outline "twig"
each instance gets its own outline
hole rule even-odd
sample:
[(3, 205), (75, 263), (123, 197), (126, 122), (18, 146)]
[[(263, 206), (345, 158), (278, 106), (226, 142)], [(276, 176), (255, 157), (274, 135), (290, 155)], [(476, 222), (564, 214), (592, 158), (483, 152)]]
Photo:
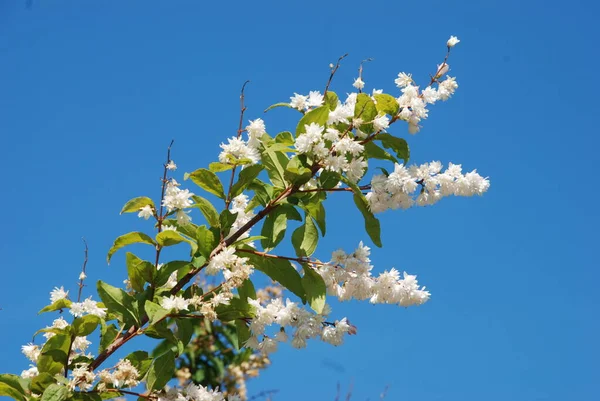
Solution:
[(262, 397), (266, 397), (276, 393), (280, 390), (264, 390), (259, 393), (249, 398), (247, 401), (252, 401)]
[[(237, 132), (237, 138), (239, 139), (244, 131), (242, 128), (243, 124), (243, 117), (245, 112), (247, 108), (245, 106), (244, 102), (245, 96), (244, 92), (246, 85), (251, 81), (247, 80), (244, 83), (241, 89), (240, 100), (240, 115), (239, 124)], [(235, 176), (237, 165), (234, 165), (233, 170), (232, 168), (231, 175), (229, 185), (228, 193), (225, 202), (225, 209), (229, 209), (229, 206), (231, 202), (231, 192)]]
[(309, 264), (313, 265), (326, 266), (330, 265), (333, 266), (338, 266), (327, 263), (321, 262), (317, 260), (311, 260), (310, 258), (300, 257), (292, 257), (270, 254), (264, 252), (256, 251), (245, 249), (237, 249), (237, 252), (241, 252), (253, 254), (259, 256), (268, 258), (281, 259), (298, 262), (298, 263)]
[[(318, 188), (302, 190), (296, 191), (299, 193), (322, 192), (339, 192), (348, 191), (352, 193), (353, 189), (349, 187), (342, 187), (340, 188), (331, 188), (327, 189), (323, 188)], [(361, 190), (368, 190), (372, 189), (370, 184), (367, 184), (357, 187)]]
[[(372, 61), (375, 59), (371, 58), (367, 58), (369, 59), (362, 60), (359, 67), (359, 74), (358, 78), (362, 81), (363, 63)], [(362, 93), (362, 89), (358, 88), (359, 93)]]
[(84, 260), (82, 268), (82, 272), (79, 277), (80, 279), (78, 286), (79, 286), (77, 301), (78, 302), (82, 301), (81, 300), (82, 291), (84, 286), (84, 280), (86, 277), (86, 268), (88, 260), (88, 245), (84, 237), (82, 240), (83, 241), (85, 246), (84, 255)]
[(324, 92), (324, 96), (327, 94), (328, 90), (334, 76), (338, 69), (339, 69), (341, 60), (348, 56), (348, 53), (347, 53), (342, 56), (338, 58), (336, 65), (331, 69), (330, 77), (329, 78)]
[[(175, 140), (172, 140), (169, 145), (167, 149), (167, 160), (164, 165), (164, 169), (163, 173), (161, 193), (160, 204), (160, 210), (159, 214), (157, 218), (157, 230), (159, 234), (162, 230), (162, 224), (165, 217), (164, 213), (163, 204), (166, 188), (167, 181), (168, 166), (171, 161), (171, 148)], [(158, 267), (161, 249), (161, 245), (157, 245), (155, 263), (155, 267)]]

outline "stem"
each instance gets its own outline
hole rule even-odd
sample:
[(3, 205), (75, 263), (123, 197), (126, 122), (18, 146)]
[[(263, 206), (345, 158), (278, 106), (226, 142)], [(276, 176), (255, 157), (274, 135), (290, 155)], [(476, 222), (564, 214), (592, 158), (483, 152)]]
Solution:
[(88, 260), (88, 245), (85, 239), (86, 238), (82, 238), (83, 241), (85, 246), (84, 255), (84, 260), (82, 268), (82, 275), (79, 282), (79, 286), (77, 302), (80, 302), (83, 288), (84, 286), (84, 282), (86, 270), (86, 268)]
[(259, 256), (268, 258), (281, 259), (298, 262), (298, 263), (302, 263), (323, 266), (330, 265), (332, 264), (321, 262), (317, 260), (313, 260), (309, 258), (301, 257), (292, 257), (270, 254), (265, 252), (255, 251), (244, 249), (238, 249), (237, 252), (241, 252), (253, 254)]
[[(354, 190), (351, 188), (347, 187), (344, 187), (340, 188), (332, 188), (328, 189), (320, 188), (301, 190), (296, 191), (299, 193), (322, 192), (341, 192), (346, 191), (351, 192)], [(370, 190), (372, 185), (368, 184), (357, 187), (361, 190)]]
[[(167, 150), (167, 160), (164, 165), (164, 169), (163, 173), (161, 193), (160, 204), (160, 211), (157, 220), (157, 229), (159, 234), (162, 230), (162, 224), (165, 217), (163, 208), (163, 204), (165, 193), (167, 181), (167, 175), (168, 171), (167, 166), (171, 160), (171, 148), (175, 140), (172, 140)], [(159, 245), (157, 245), (156, 250), (155, 267), (158, 268), (159, 260), (162, 247)]]
[(324, 92), (324, 96), (327, 94), (328, 90), (334, 76), (338, 69), (339, 69), (341, 60), (348, 56), (348, 53), (345, 54), (338, 58), (336, 65), (332, 68), (331, 73), (329, 78)]
[[(247, 108), (245, 106), (244, 101), (245, 97), (244, 92), (246, 85), (251, 81), (247, 80), (244, 83), (241, 89), (240, 100), (240, 117), (239, 124), (237, 132), (237, 138), (239, 139), (244, 131), (242, 128), (243, 124), (243, 117), (245, 112)], [(229, 185), (228, 193), (225, 202), (225, 209), (229, 209), (229, 206), (231, 202), (231, 192), (235, 176), (237, 165), (234, 165), (231, 174)]]

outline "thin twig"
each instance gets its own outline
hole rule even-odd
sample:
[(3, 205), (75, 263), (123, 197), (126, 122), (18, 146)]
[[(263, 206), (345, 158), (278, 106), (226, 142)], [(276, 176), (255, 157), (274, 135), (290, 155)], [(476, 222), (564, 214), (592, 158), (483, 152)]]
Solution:
[(84, 260), (82, 268), (82, 272), (80, 275), (79, 288), (78, 293), (77, 302), (80, 302), (81, 300), (82, 291), (84, 286), (84, 281), (86, 277), (86, 268), (88, 260), (88, 245), (84, 237), (82, 240), (83, 241), (85, 246), (84, 255)]
[[(341, 187), (339, 188), (331, 188), (327, 189), (323, 188), (318, 188), (302, 190), (296, 191), (299, 193), (322, 192), (342, 192), (347, 191), (352, 193), (353, 189), (349, 187)], [(370, 184), (367, 184), (357, 187), (361, 190), (368, 190), (372, 189)]]
[(280, 390), (265, 390), (249, 398), (247, 401), (252, 401), (257, 399), (260, 398), (269, 396), (278, 392)]
[[(363, 63), (372, 61), (375, 59), (371, 58), (367, 58), (369, 59), (362, 60), (359, 66), (359, 73), (358, 78), (362, 81)], [(359, 93), (362, 93), (362, 89), (358, 88)]]
[[(161, 193), (160, 204), (160, 210), (159, 214), (157, 218), (157, 230), (159, 234), (162, 230), (162, 224), (165, 218), (163, 206), (166, 187), (168, 180), (167, 181), (168, 166), (171, 161), (171, 148), (175, 140), (172, 140), (169, 145), (167, 149), (167, 159), (164, 165), (164, 169), (163, 173)], [(161, 249), (161, 245), (157, 245), (156, 250), (155, 267), (158, 268), (159, 261)]]
[(331, 69), (330, 77), (329, 78), (324, 92), (324, 96), (327, 94), (328, 90), (334, 76), (338, 69), (339, 69), (341, 60), (348, 56), (348, 53), (345, 54), (338, 58), (336, 65)]
[[(246, 85), (251, 81), (247, 80), (244, 83), (241, 89), (240, 100), (240, 115), (239, 124), (237, 132), (237, 138), (239, 139), (244, 131), (242, 128), (243, 124), (243, 117), (245, 112), (247, 108), (245, 106), (244, 102), (245, 96), (244, 92)], [(234, 165), (233, 170), (232, 168), (231, 175), (229, 185), (228, 193), (225, 202), (225, 209), (229, 209), (229, 206), (232, 200), (231, 197), (231, 192), (235, 176), (237, 165)]]

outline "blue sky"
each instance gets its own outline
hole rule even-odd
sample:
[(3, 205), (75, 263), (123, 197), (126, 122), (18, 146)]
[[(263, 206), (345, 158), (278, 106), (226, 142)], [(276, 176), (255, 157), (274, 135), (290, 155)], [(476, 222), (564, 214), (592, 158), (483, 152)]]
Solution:
[[(409, 139), (413, 162), (455, 162), (491, 178), (491, 189), (483, 198), (447, 199), (434, 207), (382, 214), (384, 248), (372, 252), (376, 271), (394, 267), (416, 274), (434, 295), (428, 304), (412, 309), (354, 303), (333, 306), (335, 314), (349, 317), (360, 331), (339, 348), (313, 342), (304, 352), (285, 347), (273, 359), (273, 366), (250, 385), (250, 394), (278, 388), (277, 400), (334, 400), (337, 382), (354, 385), (353, 400), (375, 399), (387, 385), (389, 400), (510, 400), (581, 401), (598, 399), (599, 324), (597, 179), (595, 175), (598, 159), (596, 77), (600, 60), (597, 51), (599, 8), (593, 2), (519, 1), (404, 2), (380, 1), (163, 2), (39, 1), (0, 0), (0, 125), (4, 178), (1, 193), (6, 205), (0, 244), (4, 285), (0, 294), (0, 372), (19, 372), (28, 366), (19, 349), (51, 316), (36, 317), (53, 286), (64, 285), (74, 290), (82, 259), (82, 235), (90, 243), (89, 283), (101, 278), (116, 285), (126, 277), (122, 253), (109, 268), (104, 257), (115, 236), (136, 229), (150, 229), (133, 216), (118, 216), (123, 202), (138, 195), (157, 196), (161, 165), (169, 140), (176, 139), (173, 156), (183, 174), (215, 160), (219, 144), (237, 130), (239, 88), (246, 79), (252, 80), (247, 89), (248, 118), (264, 117), (269, 133), (295, 127), (296, 115), (288, 109), (261, 114), (266, 106), (315, 89), (322, 90), (328, 76), (328, 64), (348, 52), (332, 88), (342, 93), (350, 90), (360, 60), (373, 56), (363, 75), (368, 87), (395, 91), (393, 80), (399, 71), (411, 72), (423, 83), (444, 55), (446, 39), (452, 34), (462, 39), (449, 62), (460, 86), (453, 100), (433, 107), (421, 133)], [(328, 234), (316, 254), (324, 258), (340, 246), (350, 251), (363, 238), (362, 222), (350, 199), (339, 196), (328, 203)], [(405, 127), (397, 125), (390, 132), (407, 137)]]

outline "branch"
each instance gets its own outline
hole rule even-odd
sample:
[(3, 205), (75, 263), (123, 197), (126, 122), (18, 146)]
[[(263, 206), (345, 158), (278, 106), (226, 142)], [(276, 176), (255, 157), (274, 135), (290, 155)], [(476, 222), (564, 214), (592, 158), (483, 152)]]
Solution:
[[(342, 187), (340, 188), (329, 188), (331, 189), (318, 188), (302, 190), (298, 190), (297, 192), (300, 193), (321, 192), (345, 192), (343, 191), (351, 192), (354, 190), (353, 189), (349, 187)], [(357, 187), (361, 190), (368, 190), (372, 189), (370, 184), (367, 184)]]
[(327, 94), (328, 90), (334, 76), (338, 69), (339, 69), (341, 60), (348, 56), (348, 53), (345, 54), (338, 58), (336, 65), (332, 68), (331, 73), (329, 78), (324, 92), (324, 96)]
[[(237, 132), (237, 138), (239, 139), (244, 131), (242, 128), (243, 124), (243, 118), (246, 108), (244, 102), (245, 97), (244, 92), (246, 85), (251, 81), (247, 80), (244, 83), (241, 89), (240, 100), (240, 117), (239, 124)], [(234, 165), (231, 174), (229, 185), (228, 193), (225, 202), (225, 209), (229, 209), (229, 206), (231, 202), (231, 191), (233, 184), (235, 176), (237, 165)]]
[(79, 287), (78, 294), (77, 302), (81, 302), (81, 296), (84, 285), (84, 280), (86, 277), (86, 268), (88, 260), (88, 245), (84, 237), (82, 240), (83, 241), (85, 246), (84, 255), (84, 260), (82, 268), (82, 272), (80, 275)]
[(239, 252), (248, 253), (267, 258), (281, 259), (286, 260), (293, 261), (301, 263), (324, 266), (327, 265), (336, 266), (338, 265), (333, 265), (329, 263), (325, 263), (320, 261), (304, 257), (292, 257), (270, 254), (264, 252), (256, 251), (245, 249), (238, 249), (235, 251)]

